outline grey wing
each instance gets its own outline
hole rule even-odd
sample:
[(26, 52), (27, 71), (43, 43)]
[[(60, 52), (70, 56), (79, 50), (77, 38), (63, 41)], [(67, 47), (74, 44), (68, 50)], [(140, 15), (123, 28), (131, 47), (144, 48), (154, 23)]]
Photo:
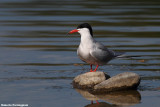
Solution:
[(114, 59), (114, 52), (110, 50), (107, 49), (103, 44), (96, 42), (94, 46), (93, 50), (90, 51), (91, 56), (93, 57), (98, 61), (102, 63), (106, 63), (112, 59), (113, 57)]

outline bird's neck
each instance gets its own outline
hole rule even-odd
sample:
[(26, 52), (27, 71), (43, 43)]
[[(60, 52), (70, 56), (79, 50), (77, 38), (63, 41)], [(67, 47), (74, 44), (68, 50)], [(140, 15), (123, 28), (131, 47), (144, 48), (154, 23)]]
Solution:
[(86, 34), (81, 34), (81, 40), (80, 45), (82, 45), (84, 47), (91, 47), (92, 45), (95, 41), (91, 35), (89, 34), (91, 33), (84, 33)]

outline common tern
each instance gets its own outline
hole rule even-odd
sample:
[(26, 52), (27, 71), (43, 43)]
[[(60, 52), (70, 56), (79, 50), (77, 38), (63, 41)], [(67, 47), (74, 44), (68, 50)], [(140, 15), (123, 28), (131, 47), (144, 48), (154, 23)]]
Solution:
[[(81, 37), (80, 45), (79, 46), (77, 50), (77, 54), (81, 60), (89, 64), (90, 64), (91, 70), (90, 68), (90, 72), (95, 72), (97, 70), (98, 66), (107, 64), (109, 61), (122, 55), (124, 53), (122, 52), (115, 52), (112, 50), (110, 50), (107, 48), (101, 43), (96, 41), (93, 37), (93, 31), (91, 25), (88, 24), (88, 23), (85, 23), (78, 25), (77, 29), (72, 30), (68, 33), (71, 34), (76, 32), (80, 33)], [(96, 67), (93, 71), (92, 69), (92, 65), (96, 65)]]

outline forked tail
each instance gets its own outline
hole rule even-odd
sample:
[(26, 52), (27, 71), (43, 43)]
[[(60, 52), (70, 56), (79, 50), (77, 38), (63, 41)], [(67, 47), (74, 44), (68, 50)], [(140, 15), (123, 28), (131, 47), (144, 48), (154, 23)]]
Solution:
[(126, 52), (114, 52), (115, 59), (116, 58), (131, 58), (136, 57), (140, 57), (142, 56), (134, 55), (127, 55), (123, 54)]

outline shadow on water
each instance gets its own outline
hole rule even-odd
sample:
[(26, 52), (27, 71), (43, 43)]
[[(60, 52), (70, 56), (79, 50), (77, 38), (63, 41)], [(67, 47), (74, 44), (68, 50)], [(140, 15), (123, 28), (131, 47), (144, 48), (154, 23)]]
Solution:
[[(141, 95), (138, 91), (134, 90), (122, 91), (113, 92), (104, 94), (96, 95), (92, 94), (87, 91), (78, 89), (74, 89), (79, 93), (86, 99), (91, 101), (91, 104), (84, 106), (87, 107), (115, 107), (130, 106), (140, 103), (141, 99)], [(97, 100), (102, 100), (107, 102), (100, 102)], [(93, 104), (93, 101), (97, 101), (97, 104)]]

